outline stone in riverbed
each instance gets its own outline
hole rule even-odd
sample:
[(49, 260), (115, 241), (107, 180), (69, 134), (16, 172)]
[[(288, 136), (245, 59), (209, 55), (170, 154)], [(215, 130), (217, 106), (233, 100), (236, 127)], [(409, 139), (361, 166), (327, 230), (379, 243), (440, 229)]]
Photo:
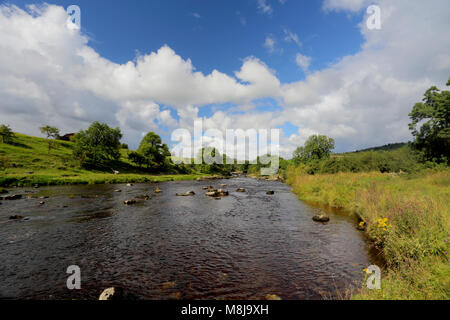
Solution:
[(218, 195), (217, 191), (210, 191), (205, 194), (207, 197), (217, 197)]
[(123, 191), (119, 189), (118, 189), (113, 192), (115, 192), (119, 193)]
[(22, 198), (22, 195), (7, 195), (9, 196), (4, 196), (0, 197), (0, 200), (18, 200)]
[(195, 192), (193, 191), (188, 191), (190, 192), (182, 193), (177, 193), (176, 196), (181, 196), (185, 197), (187, 196), (191, 196), (195, 195)]
[(143, 200), (145, 201), (149, 200), (149, 196), (147, 195), (141, 195), (134, 197), (138, 200)]
[(11, 220), (19, 220), (23, 219), (23, 217), (19, 215), (13, 215), (8, 218)]
[(314, 221), (319, 222), (328, 222), (330, 220), (329, 216), (324, 213), (320, 213), (320, 214), (315, 215), (313, 218)]
[(272, 190), (268, 191), (265, 193), (268, 195), (273, 195), (276, 193)]
[(136, 200), (132, 199), (130, 200), (125, 200), (124, 203), (125, 205), (129, 205), (136, 204)]
[(235, 191), (238, 192), (240, 192), (243, 193), (247, 191), (243, 188), (239, 188)]
[(162, 192), (161, 188), (160, 190), (158, 186), (155, 190), (155, 193), (162, 193)]

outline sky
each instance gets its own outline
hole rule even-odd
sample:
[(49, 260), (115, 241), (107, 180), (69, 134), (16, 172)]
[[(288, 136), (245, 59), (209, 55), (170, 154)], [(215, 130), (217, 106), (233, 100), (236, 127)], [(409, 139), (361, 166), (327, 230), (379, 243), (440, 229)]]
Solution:
[[(130, 1), (60, 1), (49, 3), (31, 1), (3, 1), (0, 10), (0, 123), (9, 124), (14, 131), (39, 136), (39, 126), (55, 125), (64, 133), (86, 129), (94, 120), (121, 127), (125, 142), (135, 149), (146, 132), (155, 131), (172, 147), (171, 133), (180, 127), (192, 131), (196, 120), (203, 120), (204, 129), (281, 129), (280, 152), (286, 158), (312, 134), (323, 134), (336, 139), (336, 153), (396, 142), (405, 142), (412, 139), (408, 127), (408, 114), (415, 103), (421, 100), (426, 89), (433, 85), (444, 89), (450, 74), (450, 3), (446, 0), (318, 0), (314, 1), (272, 0), (206, 1), (202, 0)], [(366, 22), (370, 15), (366, 10), (372, 4), (380, 7), (381, 29), (368, 30)], [(68, 27), (66, 7), (77, 4), (81, 11), (80, 30)]]

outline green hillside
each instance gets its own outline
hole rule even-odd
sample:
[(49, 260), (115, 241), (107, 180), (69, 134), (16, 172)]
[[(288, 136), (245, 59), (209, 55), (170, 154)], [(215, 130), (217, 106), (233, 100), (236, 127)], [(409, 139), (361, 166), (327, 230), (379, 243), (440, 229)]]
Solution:
[[(187, 180), (196, 178), (199, 175), (151, 175), (142, 170), (134, 166), (127, 160), (127, 149), (121, 149), (121, 157), (118, 161), (112, 162), (108, 171), (90, 170), (89, 171), (80, 167), (78, 162), (73, 158), (72, 154), (73, 142), (54, 140), (55, 146), (49, 153), (47, 139), (23, 135), (25, 134), (15, 133), (15, 138), (10, 144), (0, 143), (0, 186), (28, 186), (36, 184), (43, 185), (74, 184), (126, 183), (131, 182), (144, 182), (174, 180)], [(112, 172), (119, 171), (117, 175)]]

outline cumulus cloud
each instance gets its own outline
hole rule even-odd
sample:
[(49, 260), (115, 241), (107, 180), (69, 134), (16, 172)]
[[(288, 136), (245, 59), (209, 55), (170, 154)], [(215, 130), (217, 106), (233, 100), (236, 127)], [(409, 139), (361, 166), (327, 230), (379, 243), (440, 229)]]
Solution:
[[(262, 61), (254, 57), (244, 59), (241, 68), (231, 75), (215, 70), (208, 74), (197, 71), (190, 59), (183, 58), (167, 46), (123, 64), (117, 64), (99, 55), (89, 44), (89, 38), (79, 31), (66, 28), (67, 15), (62, 7), (49, 5), (22, 10), (13, 6), (0, 7), (0, 111), (1, 123), (9, 123), (16, 131), (38, 135), (38, 126), (45, 124), (56, 125), (66, 132), (72, 132), (85, 127), (92, 121), (99, 120), (121, 127), (129, 144), (136, 146), (145, 131), (180, 127), (192, 129), (193, 121), (199, 119), (199, 109), (208, 104), (233, 104), (239, 112), (216, 111), (209, 117), (203, 117), (206, 128), (277, 128), (288, 122), (300, 129), (290, 136), (282, 136), (282, 152), (287, 156), (312, 133), (328, 134), (337, 140), (338, 151), (348, 150), (410, 139), (408, 128), (408, 114), (415, 102), (421, 99), (424, 91), (431, 85), (444, 86), (450, 74), (450, 40), (448, 36), (450, 9), (446, 0), (436, 0), (432, 2), (374, 0), (381, 7), (382, 30), (367, 30), (364, 17), (359, 26), (364, 41), (359, 52), (342, 58), (337, 62), (322, 70), (307, 73), (305, 80), (282, 84), (274, 72)], [(323, 6), (328, 10), (355, 12), (365, 9), (366, 1), (341, 1), (325, 0)], [(276, 112), (260, 111), (255, 105), (255, 99), (273, 98), (281, 106)], [(300, 67), (308, 70), (311, 57), (299, 55), (296, 60)], [(277, 46), (269, 41), (268, 48)]]

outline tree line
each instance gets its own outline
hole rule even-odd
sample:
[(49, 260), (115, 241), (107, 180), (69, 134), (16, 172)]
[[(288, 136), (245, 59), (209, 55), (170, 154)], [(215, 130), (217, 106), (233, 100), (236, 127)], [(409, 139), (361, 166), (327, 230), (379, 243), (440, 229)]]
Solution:
[[(392, 151), (388, 152), (374, 150), (342, 155), (332, 155), (335, 145), (334, 139), (323, 135), (314, 135), (308, 138), (304, 145), (296, 149), (291, 160), (280, 159), (280, 168), (283, 172), (289, 165), (300, 166), (307, 172), (311, 174), (320, 173), (333, 173), (347, 171), (356, 172), (378, 170), (382, 172), (405, 171), (417, 168), (419, 164), (449, 163), (450, 141), (450, 91), (442, 91), (434, 86), (425, 92), (422, 102), (415, 104), (409, 116), (411, 120), (409, 127), (415, 140), (402, 147), (402, 144), (388, 146), (382, 149)], [(229, 174), (234, 171), (249, 173), (258, 173), (262, 166), (258, 158), (256, 163), (247, 161), (242, 164), (238, 164), (234, 161), (229, 161), (226, 154), (221, 155), (217, 149), (210, 147), (202, 148), (196, 157), (204, 160), (206, 156), (223, 159), (222, 164), (218, 163), (208, 164), (204, 163), (197, 165), (191, 158), (191, 163), (175, 165), (171, 160), (169, 149), (158, 134), (153, 132), (148, 132), (141, 141), (136, 151), (127, 150), (127, 159), (136, 166), (147, 171), (154, 172), (174, 171), (182, 173), (198, 172), (209, 173)], [(121, 149), (128, 149), (127, 145), (121, 143), (122, 135), (120, 128), (111, 128), (106, 123), (94, 122), (85, 130), (81, 130), (70, 138), (73, 143), (73, 156), (85, 168), (105, 168), (121, 158)], [(46, 138), (49, 152), (58, 146), (56, 140), (61, 139), (60, 132), (58, 128), (47, 125), (39, 128)], [(12, 143), (15, 137), (14, 133), (8, 125), (0, 125), (0, 143)], [(446, 85), (450, 87), (450, 78)]]

